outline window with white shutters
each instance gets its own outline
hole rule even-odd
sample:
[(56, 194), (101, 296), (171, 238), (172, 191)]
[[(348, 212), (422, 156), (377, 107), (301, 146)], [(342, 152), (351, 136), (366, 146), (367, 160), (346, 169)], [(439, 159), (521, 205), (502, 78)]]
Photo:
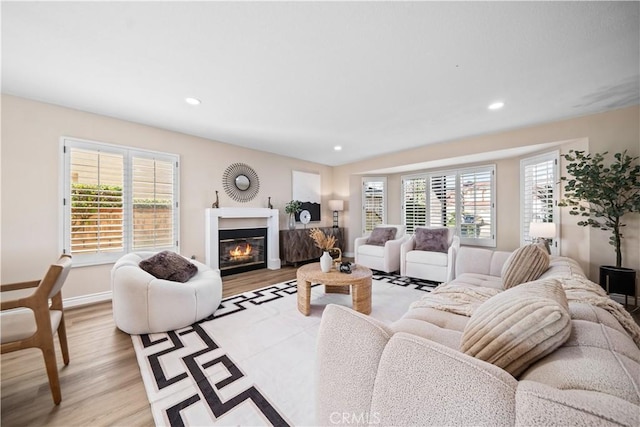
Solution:
[[(558, 194), (558, 161), (559, 153), (555, 151), (530, 158), (522, 159), (520, 164), (521, 174), (520, 192), (521, 196), (520, 236), (521, 244), (531, 243), (533, 239), (529, 232), (530, 222), (552, 222), (556, 224), (556, 230), (559, 230), (559, 213), (557, 204)], [(551, 242), (551, 249), (553, 254), (559, 253), (558, 238)]]
[(79, 140), (70, 138), (62, 138), (63, 154), (63, 252), (74, 255), (74, 265), (87, 265), (113, 262), (130, 250), (145, 250), (178, 249), (178, 230), (177, 167), (179, 159), (177, 155), (130, 149), (125, 147)]
[(406, 226), (407, 233), (413, 233), (416, 226), (424, 226), (426, 223), (426, 192), (427, 178), (423, 176), (407, 177), (402, 179), (403, 191), (403, 222)]
[(386, 211), (386, 178), (363, 178), (362, 204), (363, 210), (362, 225), (363, 223), (363, 234), (372, 231), (377, 225), (385, 223)]
[[(155, 248), (173, 246), (176, 239), (174, 235), (175, 218), (174, 181), (174, 162), (169, 160), (162, 160), (152, 157), (133, 157), (132, 162), (133, 222), (133, 250), (147, 250)], [(153, 227), (148, 226), (153, 223)]]
[[(404, 213), (403, 218), (408, 232), (413, 232), (417, 226), (423, 225), (434, 226), (445, 226), (453, 228), (463, 244), (495, 247), (495, 165), (483, 167), (427, 173), (403, 178), (403, 193)], [(424, 200), (424, 206), (420, 203)]]
[(455, 227), (456, 220), (457, 190), (457, 175), (454, 173), (437, 173), (429, 176), (429, 188), (428, 201), (429, 205), (427, 225), (432, 226), (451, 226)]
[(493, 177), (494, 171), (492, 167), (489, 169), (483, 169), (464, 171), (459, 174), (460, 195), (459, 200), (460, 237), (462, 242), (468, 239), (473, 239), (475, 242), (484, 241), (488, 242), (493, 241), (494, 230), (493, 223)]

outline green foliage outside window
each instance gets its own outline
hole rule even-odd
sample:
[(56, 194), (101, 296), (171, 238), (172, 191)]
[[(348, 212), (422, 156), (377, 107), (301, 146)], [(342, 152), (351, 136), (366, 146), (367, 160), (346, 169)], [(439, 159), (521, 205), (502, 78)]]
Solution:
[[(71, 190), (71, 205), (73, 210), (89, 215), (98, 211), (98, 207), (101, 209), (118, 209), (123, 207), (122, 195), (123, 191), (122, 186), (73, 183)], [(168, 199), (133, 198), (133, 208), (138, 209), (142, 208), (171, 209), (172, 205), (172, 201)]]

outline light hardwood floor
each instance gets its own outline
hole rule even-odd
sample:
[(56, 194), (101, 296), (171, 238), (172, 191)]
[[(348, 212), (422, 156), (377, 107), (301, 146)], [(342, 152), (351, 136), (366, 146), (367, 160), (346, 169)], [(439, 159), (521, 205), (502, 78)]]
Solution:
[[(130, 337), (116, 328), (112, 317), (111, 302), (65, 310), (71, 364), (64, 366), (56, 336), (56, 347), (62, 393), (62, 403), (58, 406), (53, 404), (42, 357), (39, 350), (31, 349), (1, 355), (1, 423), (3, 427), (22, 426), (150, 426), (154, 424)], [(284, 267), (279, 270), (258, 270), (223, 278), (223, 297), (228, 296), (295, 278), (296, 268)]]
[[(112, 319), (111, 302), (65, 310), (70, 353), (70, 364), (64, 367), (56, 337), (57, 354), (62, 392), (62, 403), (58, 406), (53, 404), (40, 350), (27, 350), (1, 355), (1, 423), (2, 427), (15, 426), (153, 426), (153, 420), (130, 337), (116, 328)], [(235, 275), (223, 279), (223, 296), (228, 296), (295, 278), (296, 268), (285, 267), (279, 270), (261, 270)], [(634, 313), (634, 318), (640, 325), (640, 310)]]

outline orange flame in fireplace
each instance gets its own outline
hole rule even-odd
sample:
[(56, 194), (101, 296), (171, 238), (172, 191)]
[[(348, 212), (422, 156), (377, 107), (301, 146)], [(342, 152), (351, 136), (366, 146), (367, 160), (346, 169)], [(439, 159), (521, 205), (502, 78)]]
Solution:
[(235, 249), (229, 251), (230, 255), (233, 257), (247, 256), (251, 254), (252, 250), (252, 248), (250, 244), (246, 243), (244, 247), (242, 247), (239, 245), (235, 247)]

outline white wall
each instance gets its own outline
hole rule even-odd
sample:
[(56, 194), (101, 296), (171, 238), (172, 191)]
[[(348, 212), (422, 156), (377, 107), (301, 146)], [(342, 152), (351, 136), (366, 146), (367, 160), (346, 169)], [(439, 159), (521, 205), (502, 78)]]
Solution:
[[(219, 191), (221, 206), (266, 207), (269, 195), (274, 208), (280, 209), (280, 227), (286, 228), (285, 203), (291, 199), (291, 184), (292, 170), (320, 173), (323, 208), (321, 226), (332, 225), (332, 214), (326, 205), (332, 194), (332, 168), (326, 166), (230, 145), (133, 123), (2, 94), (1, 197), (1, 279), (3, 283), (39, 278), (61, 252), (60, 227), (60, 192), (59, 188), (60, 166), (59, 140), (62, 135), (109, 143), (179, 154), (181, 158), (180, 177), (181, 216), (181, 252), (188, 256), (195, 255), (199, 260), (204, 261), (204, 209), (210, 207), (215, 197), (215, 189)], [(260, 178), (260, 189), (256, 198), (248, 203), (235, 202), (225, 194), (222, 184), (222, 176), (225, 169), (234, 162), (242, 162), (251, 166)], [(73, 268), (63, 291), (65, 299), (110, 291), (109, 273), (111, 265)]]
[[(640, 156), (640, 106), (634, 106), (613, 111), (554, 122), (536, 126), (429, 145), (345, 165), (334, 168), (334, 192), (348, 198), (348, 210), (343, 221), (348, 230), (349, 251), (352, 251), (353, 240), (360, 235), (361, 217), (360, 183), (363, 176), (381, 176), (378, 172), (366, 173), (403, 165), (508, 149), (542, 144), (554, 145), (564, 153), (572, 148), (585, 149), (591, 152), (620, 152), (627, 149), (630, 156)], [(592, 280), (598, 281), (598, 266), (615, 264), (614, 248), (608, 244), (609, 233), (596, 229), (576, 226), (577, 218), (568, 215), (566, 208), (561, 210), (562, 255), (570, 256), (578, 261)], [(514, 250), (519, 244), (519, 157), (496, 161), (497, 189), (497, 250)], [(624, 219), (627, 225), (624, 230), (623, 250), (624, 266), (640, 270), (640, 214), (628, 214)], [(401, 220), (401, 199), (399, 174), (388, 175), (388, 216), (390, 224)]]
[[(221, 206), (265, 207), (269, 195), (275, 208), (280, 208), (280, 229), (287, 228), (283, 206), (291, 197), (291, 170), (321, 173), (323, 207), (321, 226), (332, 224), (332, 216), (326, 207), (328, 199), (339, 198), (345, 200), (345, 211), (340, 213), (340, 225), (347, 228), (347, 247), (352, 250), (353, 239), (359, 236), (361, 227), (361, 177), (368, 171), (467, 154), (473, 154), (517, 147), (557, 142), (563, 151), (573, 147), (586, 147), (593, 152), (628, 150), (631, 156), (640, 156), (640, 107), (636, 106), (605, 113), (560, 121), (548, 124), (421, 147), (333, 168), (106, 117), (2, 94), (1, 189), (1, 263), (0, 278), (3, 283), (37, 278), (60, 253), (59, 137), (69, 136), (147, 149), (176, 153), (181, 156), (181, 253), (204, 260), (204, 209), (211, 206), (216, 188), (221, 196)], [(498, 249), (511, 250), (519, 245), (519, 185), (519, 158), (497, 160), (497, 204)], [(562, 214), (562, 253), (578, 260), (593, 280), (597, 280), (598, 266), (614, 263), (614, 250), (608, 243), (608, 234), (599, 230), (579, 228), (564, 210)], [(224, 169), (233, 162), (243, 162), (252, 166), (260, 177), (260, 191), (256, 199), (246, 204), (234, 202), (225, 195), (221, 180)], [(74, 268), (64, 289), (65, 299), (109, 291), (109, 273), (111, 265)], [(623, 245), (625, 266), (640, 270), (640, 214), (626, 216)], [(388, 205), (389, 222), (400, 222), (400, 174), (388, 175), (389, 194)]]

